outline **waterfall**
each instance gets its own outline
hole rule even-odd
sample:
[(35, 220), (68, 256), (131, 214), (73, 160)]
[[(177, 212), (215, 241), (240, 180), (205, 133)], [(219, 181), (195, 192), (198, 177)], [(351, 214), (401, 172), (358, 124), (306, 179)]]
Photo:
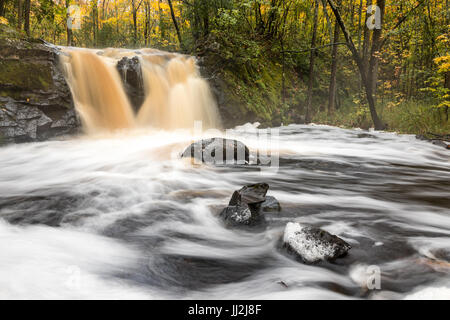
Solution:
[[(194, 58), (187, 56), (150, 49), (135, 50), (115, 49), (106, 49), (102, 51), (66, 47), (62, 50), (67, 54), (61, 56), (61, 61), (67, 81), (71, 90), (76, 108), (81, 118), (86, 132), (91, 133), (138, 127), (149, 127), (168, 130), (193, 128), (195, 121), (202, 121), (202, 128), (220, 128), (220, 119), (216, 104), (208, 84), (200, 75)], [(138, 56), (140, 64), (143, 84), (146, 98), (136, 115), (128, 98), (121, 78), (116, 66), (120, 58)]]

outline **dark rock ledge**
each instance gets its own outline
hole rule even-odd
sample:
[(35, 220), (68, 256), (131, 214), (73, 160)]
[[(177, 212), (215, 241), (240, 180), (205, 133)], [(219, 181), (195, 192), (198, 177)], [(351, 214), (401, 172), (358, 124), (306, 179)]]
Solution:
[(40, 40), (26, 39), (20, 34), (8, 27), (0, 24), (0, 143), (38, 141), (76, 132), (80, 125), (79, 119), (74, 109), (70, 91), (59, 65), (58, 57), (61, 53), (58, 48)]

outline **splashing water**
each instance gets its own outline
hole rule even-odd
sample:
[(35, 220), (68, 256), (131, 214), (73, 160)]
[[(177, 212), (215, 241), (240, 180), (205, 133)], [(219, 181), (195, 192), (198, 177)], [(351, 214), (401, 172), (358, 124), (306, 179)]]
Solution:
[[(200, 76), (194, 59), (190, 57), (151, 49), (134, 50), (107, 49), (99, 52), (94, 50), (62, 47), (65, 54), (61, 58), (67, 81), (72, 92), (76, 108), (88, 133), (140, 127), (149, 127), (165, 129), (193, 129), (195, 121), (201, 121), (203, 129), (220, 128), (221, 124), (215, 101), (211, 93), (208, 83)], [(139, 58), (146, 98), (137, 115), (135, 115), (128, 99), (116, 65), (120, 58), (138, 56)]]
[[(192, 166), (181, 159), (170, 157), (171, 150), (183, 151), (193, 138), (189, 133), (148, 129), (115, 134), (104, 137), (90, 136), (67, 140), (6, 146), (0, 150), (0, 298), (149, 298), (324, 299), (450, 298), (450, 208), (449, 203), (450, 159), (447, 150), (405, 135), (371, 132), (372, 138), (359, 138), (361, 130), (347, 130), (324, 126), (293, 125), (279, 128), (280, 169), (276, 175), (263, 176), (256, 166), (245, 168)], [(289, 258), (278, 249), (278, 242), (287, 223), (292, 221), (320, 227), (341, 237), (353, 246), (348, 256), (333, 263), (306, 265)], [(251, 231), (227, 229), (217, 215), (227, 204), (234, 190), (254, 182), (267, 182), (271, 187), (268, 194), (276, 197), (282, 204), (282, 212), (265, 214), (268, 224), (265, 230)], [(381, 269), (381, 290), (369, 290), (367, 286), (367, 269), (374, 264)], [(254, 150), (259, 144), (255, 134), (242, 126), (231, 133)]]
[(64, 62), (65, 72), (67, 81), (71, 89), (76, 108), (82, 119), (84, 126), (88, 132), (102, 131), (108, 129), (114, 130), (121, 129), (130, 128), (134, 126), (134, 119), (133, 112), (125, 92), (122, 86), (120, 77), (113, 64), (109, 63), (93, 52), (81, 50), (71, 52), (70, 58), (65, 57)]

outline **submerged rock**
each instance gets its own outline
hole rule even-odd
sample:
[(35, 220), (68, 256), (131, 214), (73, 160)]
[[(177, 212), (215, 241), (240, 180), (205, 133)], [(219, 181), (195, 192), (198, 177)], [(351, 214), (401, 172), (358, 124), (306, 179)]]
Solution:
[(235, 140), (219, 138), (214, 138), (210, 139), (206, 139), (195, 142), (188, 147), (182, 154), (182, 158), (193, 158), (201, 162), (209, 164), (248, 164), (250, 153), (248, 147), (243, 144), (242, 142)]
[(260, 183), (258, 184), (248, 185), (239, 190), (234, 192), (228, 206), (220, 213), (220, 217), (224, 220), (225, 224), (230, 227), (245, 226), (254, 226), (263, 224), (265, 220), (264, 216), (261, 212), (261, 205), (266, 199), (266, 194), (269, 188), (269, 185), (265, 183)]
[(332, 261), (338, 258), (345, 256), (351, 247), (348, 243), (338, 237), (318, 228), (304, 226), (299, 223), (293, 223), (291, 222), (286, 225), (283, 238), (283, 246), (287, 248), (288, 252), (297, 256), (305, 263), (313, 263), (325, 260)]
[(263, 212), (272, 212), (281, 211), (281, 206), (277, 199), (274, 197), (270, 196), (266, 196), (266, 200), (261, 204), (261, 208)]

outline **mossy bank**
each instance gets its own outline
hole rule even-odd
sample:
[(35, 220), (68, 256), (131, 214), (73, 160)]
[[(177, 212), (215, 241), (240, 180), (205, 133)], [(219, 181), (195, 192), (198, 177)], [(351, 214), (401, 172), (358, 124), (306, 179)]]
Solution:
[(41, 40), (28, 38), (24, 35), (0, 23), (0, 134), (2, 143), (13, 142), (23, 142), (43, 140), (77, 131), (79, 127), (79, 121), (74, 108), (70, 91), (59, 68), (58, 57), (60, 51), (55, 47)]

